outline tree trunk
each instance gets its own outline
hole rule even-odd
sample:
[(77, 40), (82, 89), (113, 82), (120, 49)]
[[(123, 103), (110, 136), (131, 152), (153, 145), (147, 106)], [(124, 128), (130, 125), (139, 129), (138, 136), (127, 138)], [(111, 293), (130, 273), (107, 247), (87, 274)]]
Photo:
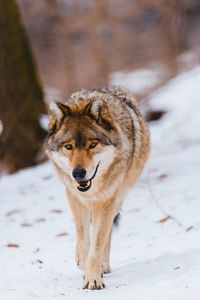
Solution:
[(43, 101), (43, 92), (38, 77), (27, 37), (21, 22), (19, 11), (15, 0), (7, 0), (5, 1), (0, 1), (0, 119), (3, 124), (3, 131), (0, 136), (0, 167), (12, 173), (22, 168), (34, 165), (38, 162), (38, 154), (40, 150), (46, 134), (45, 130), (41, 128), (39, 121), (40, 114), (45, 112), (45, 105)]

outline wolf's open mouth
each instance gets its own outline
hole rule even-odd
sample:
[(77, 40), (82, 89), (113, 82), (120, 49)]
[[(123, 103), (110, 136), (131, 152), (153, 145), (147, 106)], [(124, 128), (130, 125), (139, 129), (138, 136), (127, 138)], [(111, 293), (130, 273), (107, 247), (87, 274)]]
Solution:
[(79, 191), (84, 192), (88, 191), (91, 187), (92, 183), (92, 181), (94, 178), (97, 172), (99, 166), (99, 162), (92, 177), (88, 180), (78, 181), (78, 184), (77, 188)]

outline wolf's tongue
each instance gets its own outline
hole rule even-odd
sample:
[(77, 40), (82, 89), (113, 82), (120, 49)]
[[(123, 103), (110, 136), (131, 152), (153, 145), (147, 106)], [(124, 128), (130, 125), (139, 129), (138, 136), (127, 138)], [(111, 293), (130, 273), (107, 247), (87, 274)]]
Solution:
[(79, 185), (84, 187), (85, 186), (86, 186), (88, 181), (79, 181), (78, 183)]

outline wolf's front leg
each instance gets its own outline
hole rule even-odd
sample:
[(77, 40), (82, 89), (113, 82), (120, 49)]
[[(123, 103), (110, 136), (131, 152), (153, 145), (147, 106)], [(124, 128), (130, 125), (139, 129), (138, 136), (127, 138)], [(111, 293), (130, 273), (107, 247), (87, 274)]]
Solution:
[(111, 228), (106, 241), (103, 253), (102, 262), (101, 267), (102, 265), (102, 273), (104, 274), (109, 273), (111, 272), (110, 261), (109, 263), (110, 257), (110, 252), (111, 242), (112, 230), (112, 226)]
[(115, 214), (114, 204), (114, 200), (112, 199), (105, 203), (99, 204), (95, 204), (93, 208), (92, 215), (92, 239), (88, 256), (86, 263), (84, 283), (82, 288), (91, 289), (101, 289), (105, 287), (103, 280), (101, 277), (102, 267), (101, 268), (102, 262), (102, 257), (106, 242), (109, 237), (109, 235), (112, 225)]
[(74, 196), (68, 193), (67, 192), (69, 202), (74, 218), (76, 229), (77, 240), (76, 243), (76, 262), (80, 269), (85, 270), (85, 265), (89, 250), (90, 242), (90, 234), (89, 236), (90, 228), (90, 210), (86, 207)]

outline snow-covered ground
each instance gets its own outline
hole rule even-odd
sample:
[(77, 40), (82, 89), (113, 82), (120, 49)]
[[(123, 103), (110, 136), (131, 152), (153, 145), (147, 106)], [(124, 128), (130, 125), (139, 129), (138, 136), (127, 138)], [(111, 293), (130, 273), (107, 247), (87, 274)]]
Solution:
[(64, 188), (57, 178), (50, 164), (48, 163), (19, 172), (15, 175), (2, 177), (0, 181), (0, 281), (0, 299), (7, 300), (24, 300), (39, 299), (43, 300), (60, 299), (89, 299), (164, 300), (199, 300), (200, 290), (200, 138), (199, 130), (200, 126), (200, 66), (178, 76), (152, 95), (150, 102), (150, 107), (155, 110), (160, 109), (167, 111), (161, 120), (150, 124), (152, 143), (151, 157), (145, 171), (137, 185), (128, 195), (123, 206), (120, 230), (114, 232), (112, 243), (111, 258), (112, 273), (104, 276), (106, 289), (98, 291), (81, 290), (82, 282), (81, 272), (77, 267), (74, 261), (75, 233), (72, 216), (66, 198)]
[(135, 94), (139, 94), (146, 93), (151, 90), (156, 88), (163, 80), (166, 76), (166, 72), (167, 72), (166, 68), (161, 64), (155, 64), (148, 68), (140, 69), (132, 71), (120, 71), (112, 73), (111, 72), (110, 79), (110, 84), (112, 85), (116, 85), (125, 86), (127, 89)]

